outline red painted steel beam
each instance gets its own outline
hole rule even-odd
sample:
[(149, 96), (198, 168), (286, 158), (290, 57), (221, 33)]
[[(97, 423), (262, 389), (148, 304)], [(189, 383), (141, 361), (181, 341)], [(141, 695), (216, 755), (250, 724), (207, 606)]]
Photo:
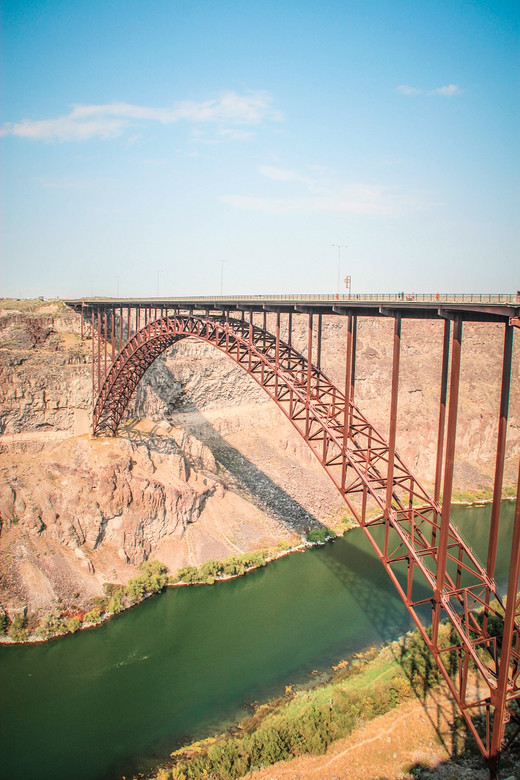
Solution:
[(115, 310), (112, 310), (110, 314), (111, 326), (111, 362), (113, 363), (115, 359)]
[(495, 471), (488, 551), (487, 570), (490, 577), (494, 577), (498, 540), (498, 536), (504, 469), (508, 413), (510, 392), (513, 338), (513, 326), (505, 325), (502, 367), (501, 392)]
[(440, 395), (438, 426), (435, 479), (434, 494), (434, 500), (437, 505), (440, 501), (442, 472), (444, 443), (446, 409), (448, 382), (449, 354), (449, 348), (451, 324), (450, 319), (444, 320), (443, 343)]
[[(515, 637), (515, 619), (517, 615), (517, 600), (518, 582), (520, 575), (520, 466), (519, 469), (516, 505), (509, 572), (508, 588), (504, 620), (504, 626), (497, 687), (493, 702), (494, 708), (493, 728), (489, 761), (491, 780), (497, 777), (500, 755), (507, 717), (506, 704), (510, 686), (510, 668)], [(518, 668), (518, 656), (514, 663)]]
[(97, 381), (98, 379), (97, 388), (97, 392), (99, 392), (101, 388), (101, 312), (99, 308), (97, 311), (97, 341), (98, 345), (97, 356)]
[(458, 316), (454, 323), (450, 380), (448, 421), (447, 430), (446, 459), (444, 473), (443, 499), (442, 506), (440, 536), (437, 565), (437, 582), (435, 595), (436, 603), (436, 622), (433, 629), (438, 631), (438, 621), (442, 598), (442, 591), (445, 579), (447, 559), (447, 550), (450, 522), (455, 450), (461, 358), (462, 320)]
[(349, 313), (348, 318), (346, 348), (344, 397), (347, 403), (344, 403), (343, 426), (343, 437), (342, 441), (343, 447), (342, 471), (341, 484), (344, 488), (346, 480), (347, 460), (346, 455), (350, 426), (350, 406), (352, 398), (351, 389), (353, 361), (353, 356), (355, 347), (353, 335), (353, 316)]
[(95, 359), (95, 315), (94, 308), (92, 308), (91, 317), (91, 330), (92, 352), (91, 359), (92, 357), (92, 404), (93, 409), (96, 401), (95, 374), (95, 370), (96, 366)]
[(108, 338), (107, 315), (107, 311), (105, 308), (103, 319), (103, 330), (104, 352), (104, 369), (103, 378), (105, 378), (107, 374), (107, 347)]
[(388, 466), (386, 484), (386, 506), (385, 513), (387, 518), (392, 510), (392, 498), (394, 486), (394, 468), (397, 420), (400, 355), (401, 333), (401, 318), (398, 313), (394, 319), (393, 351), (392, 364), (391, 396), (389, 430), (389, 443)]
[(317, 339), (317, 352), (316, 365), (319, 370), (321, 370), (321, 363), (322, 341), (322, 313), (319, 313), (318, 316)]
[(309, 313), (307, 323), (307, 354), (306, 387), (306, 438), (308, 438), (309, 432), (309, 414), (310, 410), (311, 388), (312, 362), (313, 332), (313, 317), (312, 313)]

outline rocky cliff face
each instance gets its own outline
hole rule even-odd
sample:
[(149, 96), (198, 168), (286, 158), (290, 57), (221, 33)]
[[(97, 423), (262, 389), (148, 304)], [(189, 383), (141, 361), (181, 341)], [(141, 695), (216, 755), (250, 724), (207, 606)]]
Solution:
[[(80, 318), (61, 304), (20, 304), (31, 310), (19, 311), (14, 303), (0, 312), (0, 524), (0, 602), (10, 609), (26, 603), (32, 611), (48, 609), (58, 601), (86, 603), (108, 581), (127, 581), (137, 564), (150, 556), (159, 558), (172, 569), (275, 544), (282, 538), (294, 539), (313, 523), (342, 514), (341, 500), (307, 447), (253, 379), (216, 349), (189, 339), (177, 343), (151, 368), (137, 390), (130, 416), (141, 420), (128, 423), (119, 438), (92, 440), (88, 434), (91, 405), (90, 340), (81, 341)], [(464, 329), (463, 360), (456, 479), (458, 489), (489, 488), (493, 478), (503, 331), (498, 325), (466, 324)], [(399, 407), (398, 452), (427, 485), (433, 481), (435, 458), (442, 335), (440, 322), (403, 322)], [(355, 398), (367, 417), (386, 434), (390, 396), (392, 321), (359, 319)], [(342, 388), (346, 320), (338, 317), (324, 318), (322, 368)], [(520, 367), (514, 359), (506, 480), (513, 485), (520, 451)], [(306, 321), (294, 318), (293, 343), (306, 352)]]

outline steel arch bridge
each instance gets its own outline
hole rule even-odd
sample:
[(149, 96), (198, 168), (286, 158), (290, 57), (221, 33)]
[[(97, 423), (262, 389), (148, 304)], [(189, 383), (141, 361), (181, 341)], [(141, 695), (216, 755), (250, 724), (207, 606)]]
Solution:
[[(81, 301), (68, 303), (90, 315), (93, 352), (93, 431), (116, 433), (134, 390), (148, 368), (171, 344), (190, 336), (214, 346), (241, 366), (270, 396), (302, 436), (328, 474), (371, 543), (416, 624), (490, 768), (490, 777), (497, 777), (499, 757), (504, 746), (506, 723), (519, 723), (507, 738), (514, 741), (520, 732), (519, 687), (520, 663), (520, 607), (516, 587), (520, 572), (520, 499), (517, 499), (507, 602), (504, 608), (494, 578), (504, 460), (514, 326), (519, 324), (518, 311), (482, 306), (466, 311), (458, 305), (445, 315), (442, 371), (434, 496), (430, 496), (396, 452), (397, 407), (402, 316), (435, 316), (432, 309), (423, 310), (379, 307), (379, 315), (394, 317), (390, 428), (388, 441), (377, 431), (354, 403), (354, 386), (357, 315), (375, 316), (360, 307), (302, 308), (308, 317), (306, 357), (291, 345), (291, 311), (280, 305), (267, 308), (276, 311), (276, 332), (267, 331), (264, 305), (262, 327), (254, 323), (255, 306), (243, 304), (241, 317), (230, 316), (231, 305), (213, 314), (196, 304), (174, 306), (128, 302), (125, 328), (122, 302), (101, 303)], [(505, 322), (502, 384), (492, 516), (487, 565), (483, 567), (450, 520), (463, 319), (497, 321)], [(321, 318), (324, 311), (348, 316), (344, 389), (333, 384), (321, 369)], [(279, 337), (282, 312), (288, 313), (288, 342)], [(313, 320), (318, 315), (316, 356)], [(144, 308), (144, 326), (139, 322)]]

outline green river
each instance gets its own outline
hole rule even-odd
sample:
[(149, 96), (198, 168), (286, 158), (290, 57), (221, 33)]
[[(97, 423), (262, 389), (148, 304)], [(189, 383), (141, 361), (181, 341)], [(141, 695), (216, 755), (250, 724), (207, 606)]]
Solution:
[[(239, 579), (208, 586), (173, 588), (96, 628), (42, 644), (0, 647), (0, 776), (8, 780), (110, 780), (147, 769), (187, 739), (210, 735), (246, 714), (249, 704), (281, 694), (286, 684), (306, 681), (314, 670), (323, 670), (372, 644), (396, 638), (411, 628), (411, 620), (360, 529), (355, 529), (337, 542), (286, 557)], [(454, 508), (452, 517), (480, 556), (486, 546), (490, 507)], [(503, 502), (497, 571), (501, 591), (506, 589), (514, 502)]]

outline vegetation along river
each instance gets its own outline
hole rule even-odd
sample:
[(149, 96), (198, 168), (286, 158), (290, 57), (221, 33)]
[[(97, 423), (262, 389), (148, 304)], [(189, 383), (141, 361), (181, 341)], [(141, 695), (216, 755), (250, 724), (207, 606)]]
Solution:
[[(245, 715), (247, 704), (281, 694), (286, 684), (304, 681), (315, 670), (323, 670), (372, 644), (396, 638), (412, 627), (408, 614), (359, 528), (332, 544), (285, 557), (240, 579), (196, 587), (174, 588), (113, 619), (98, 628), (41, 644), (0, 647), (0, 775), (11, 780), (109, 780), (146, 769), (148, 761), (158, 762), (187, 738), (206, 736)], [(486, 545), (490, 507), (454, 508), (453, 518), (481, 558)], [(514, 502), (503, 503), (497, 570), (500, 590), (506, 591)]]

